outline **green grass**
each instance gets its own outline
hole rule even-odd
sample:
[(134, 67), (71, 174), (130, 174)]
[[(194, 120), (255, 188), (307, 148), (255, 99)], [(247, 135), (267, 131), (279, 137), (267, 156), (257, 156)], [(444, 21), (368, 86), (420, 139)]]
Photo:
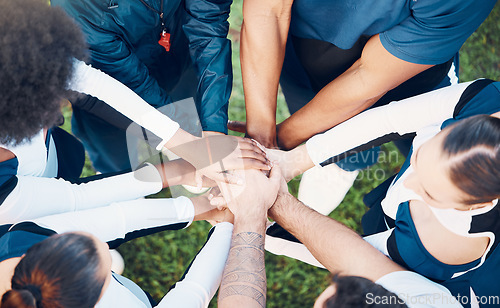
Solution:
[[(118, 249), (124, 257), (126, 266), (124, 275), (132, 279), (159, 300), (182, 275), (185, 269), (205, 240), (210, 224), (203, 222), (197, 222), (187, 229), (173, 232), (168, 231), (136, 240), (123, 245)], [(328, 272), (285, 257), (276, 256), (266, 253), (266, 262), (268, 285), (268, 307), (311, 307), (316, 297), (328, 283)], [(460, 52), (461, 59), (460, 68), (462, 82), (482, 77), (500, 80), (500, 7), (498, 3), (488, 19), (467, 41)], [(389, 144), (383, 147), (386, 154), (392, 153), (391, 159), (386, 159), (368, 170), (362, 172), (343, 202), (331, 216), (359, 232), (361, 217), (366, 210), (362, 202), (362, 197), (386, 178), (395, 173), (402, 163), (402, 159), (393, 145)], [(245, 120), (244, 100), (239, 62), (239, 31), (242, 19), (241, 8), (242, 0), (238, 0), (233, 3), (230, 19), (231, 27), (230, 33), (233, 43), (234, 88), (230, 101), (229, 116), (231, 120)], [(281, 123), (289, 114), (282, 95), (279, 95), (277, 121)], [(289, 186), (292, 193), (297, 194), (299, 177), (290, 182)], [(93, 173), (87, 164), (85, 175)], [(214, 298), (210, 307), (216, 307)], [(169, 192), (165, 191), (162, 196), (169, 196)]]

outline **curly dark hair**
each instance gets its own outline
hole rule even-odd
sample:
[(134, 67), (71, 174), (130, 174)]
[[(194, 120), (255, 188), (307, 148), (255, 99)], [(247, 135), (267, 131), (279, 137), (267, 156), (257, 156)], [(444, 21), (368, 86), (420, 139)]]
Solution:
[(7, 144), (11, 143), (15, 144), (32, 137), (44, 127), (49, 127), (55, 124), (60, 118), (60, 110), (63, 99), (67, 94), (66, 85), (73, 71), (72, 58), (85, 59), (86, 46), (83, 35), (78, 27), (62, 9), (48, 6), (48, 0), (0, 0), (0, 124), (0, 143)]

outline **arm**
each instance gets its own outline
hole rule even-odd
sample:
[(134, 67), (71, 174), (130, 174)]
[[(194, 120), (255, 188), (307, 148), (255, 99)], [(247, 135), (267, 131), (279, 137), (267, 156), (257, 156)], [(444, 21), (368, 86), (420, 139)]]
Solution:
[(246, 185), (241, 186), (221, 184), (220, 188), (229, 208), (234, 215), (234, 227), (228, 259), (225, 267), (218, 299), (218, 306), (222, 308), (229, 307), (266, 307), (266, 276), (264, 258), (264, 243), (267, 218), (267, 211), (274, 201), (278, 190), (281, 177), (278, 167), (274, 167), (271, 171), (269, 180), (261, 171), (251, 170), (245, 173)]
[(71, 212), (106, 206), (114, 202), (132, 200), (159, 192), (163, 188), (183, 184), (194, 184), (194, 167), (182, 160), (176, 160), (157, 166), (147, 165), (135, 171), (91, 181), (80, 184), (75, 184), (62, 179), (27, 176), (17, 176), (17, 184), (0, 206), (0, 223), (14, 223), (22, 220), (35, 218), (67, 212)]
[(228, 18), (232, 0), (209, 0), (203, 1), (187, 0), (185, 4), (187, 13), (187, 21), (182, 27), (188, 39), (191, 58), (196, 68), (199, 78), (198, 89), (198, 100), (197, 105), (203, 130), (227, 133), (227, 114), (229, 97), (231, 93), (232, 83), (231, 43), (227, 38), (229, 27)]
[(235, 216), (235, 225), (231, 242), (231, 246), (222, 281), (219, 293), (218, 306), (222, 308), (242, 306), (243, 307), (266, 307), (266, 289), (267, 291), (264, 257), (265, 256), (264, 247), (265, 221), (266, 219), (265, 214), (257, 221), (251, 221)]
[(389, 273), (404, 270), (365, 241), (356, 233), (340, 223), (309, 208), (296, 199), (282, 188), (276, 202), (269, 211), (270, 217), (290, 232), (305, 245), (317, 260), (327, 268), (330, 272), (363, 277), (375, 281)]
[(111, 248), (116, 248), (122, 243), (132, 239), (165, 230), (175, 230), (188, 227), (193, 221), (211, 219), (220, 221), (225, 214), (211, 205), (206, 197), (198, 197), (191, 199), (184, 197), (172, 198), (140, 199), (114, 203), (108, 206), (75, 212), (71, 212), (43, 217), (32, 220), (32, 222), (42, 227), (53, 230), (57, 233), (80, 231), (92, 233), (101, 240), (108, 243)]
[(36, 177), (30, 176), (17, 176), (17, 184), (2, 204), (0, 208), (0, 216), (2, 223), (11, 223), (26, 219), (30, 219), (50, 215), (81, 210), (109, 205), (113, 202), (136, 199), (151, 194), (159, 192), (162, 187), (160, 175), (154, 166), (146, 166), (135, 173), (131, 172), (82, 184), (74, 184), (62, 179)]
[[(130, 239), (126, 237), (128, 236), (140, 234), (144, 235), (151, 234), (148, 230), (157, 232), (162, 230), (171, 229), (181, 229), (187, 227), (193, 220), (195, 212), (193, 204), (187, 197), (181, 197), (173, 199), (141, 199), (116, 203), (109, 206), (81, 211), (60, 214), (42, 217), (31, 221), (42, 227), (53, 230), (57, 233), (80, 231), (89, 232), (96, 236), (101, 240), (108, 243), (120, 239)], [(158, 229), (165, 226), (170, 228)]]
[(268, 154), (272, 160), (278, 160), (285, 176), (288, 180), (312, 167), (313, 165), (322, 166), (324, 162), (332, 158), (336, 158), (350, 151), (361, 151), (365, 146), (369, 147), (382, 144), (403, 135), (415, 132), (424, 127), (432, 125), (438, 125), (447, 119), (452, 118), (456, 107), (463, 93), (473, 82), (468, 82), (440, 89), (386, 105), (368, 110), (330, 129), (324, 133), (315, 136), (308, 140), (306, 144), (287, 152), (279, 151), (269, 151)]
[(200, 307), (198, 308), (207, 307), (218, 288), (222, 278), (222, 274), (227, 258), (229, 251), (233, 226), (227, 222), (223, 222), (214, 226), (210, 232), (206, 243), (193, 260), (188, 269), (181, 280), (174, 285), (156, 307), (187, 307), (191, 308)]
[(276, 146), (276, 111), (278, 84), (285, 53), (285, 47), (290, 23), (292, 0), (256, 0), (243, 2), (243, 22), (241, 30), (241, 39), (240, 54), (247, 119), (247, 133), (265, 146), (270, 147)]
[(367, 43), (364, 48), (360, 59), (353, 64), (349, 69), (322, 89), (309, 103), (291, 116), (280, 125), (278, 133), (278, 140), (281, 147), (285, 149), (291, 149), (299, 145), (314, 135), (331, 128), (361, 112), (371, 106), (387, 92), (407, 80), (432, 66), (412, 63), (402, 60), (394, 56), (383, 47), (378, 35), (374, 35)]
[(164, 140), (156, 147), (159, 149), (174, 137), (190, 138), (186, 140), (196, 139), (195, 137), (179, 129), (179, 124), (175, 122), (165, 115), (155, 109), (129, 88), (117, 80), (102, 72), (78, 60), (74, 60), (74, 72), (72, 77), (67, 86), (68, 89), (96, 97), (104, 102), (139, 125), (147, 129)]

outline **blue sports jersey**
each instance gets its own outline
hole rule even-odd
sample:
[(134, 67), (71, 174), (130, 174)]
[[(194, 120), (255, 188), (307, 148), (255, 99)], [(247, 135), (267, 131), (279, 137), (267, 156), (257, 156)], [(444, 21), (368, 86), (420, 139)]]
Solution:
[[(387, 243), (389, 254), (393, 260), (403, 266), (443, 285), (449, 289), (454, 296), (461, 298), (469, 295), (471, 286), (479, 300), (496, 296), (500, 302), (500, 286), (494, 282), (500, 275), (500, 209), (498, 205), (491, 210), (483, 214), (473, 216), (470, 228), (469, 234), (488, 232), (493, 234), (493, 242), (484, 262), (480, 264), (480, 259), (461, 265), (450, 265), (442, 263), (431, 255), (426, 249), (420, 240), (409, 209), (409, 201), (400, 203), (396, 217), (395, 228)], [(455, 109), (453, 117), (442, 123), (442, 129), (462, 119), (481, 114), (492, 114), (500, 111), (500, 82), (490, 82), (486, 80), (479, 80), (469, 86), (469, 91), (465, 91)], [(405, 162), (395, 181), (405, 172), (409, 165), (411, 154)], [(497, 301), (482, 303), (481, 307), (496, 307)], [(470, 298), (465, 302), (460, 302), (466, 307), (470, 307)], [(467, 272), (464, 274), (456, 276), (456, 273)]]
[(497, 0), (483, 0), (479, 1), (469, 0), (446, 1), (440, 0), (381, 0), (377, 1), (357, 0), (295, 0), (293, 5), (292, 18), (290, 28), (292, 34), (299, 37), (315, 39), (329, 42), (343, 49), (350, 49), (361, 35), (370, 35), (380, 34), (381, 41), (385, 49), (398, 58), (412, 63), (433, 65), (443, 63), (452, 58), (466, 40), (479, 26), (486, 18)]

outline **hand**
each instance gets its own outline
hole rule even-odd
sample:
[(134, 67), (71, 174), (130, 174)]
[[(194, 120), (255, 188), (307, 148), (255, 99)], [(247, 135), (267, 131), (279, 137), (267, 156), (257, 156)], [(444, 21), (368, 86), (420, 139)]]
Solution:
[(162, 178), (163, 188), (178, 185), (189, 185), (194, 186), (198, 185), (199, 180), (197, 179), (201, 177), (201, 183), (202, 187), (213, 187), (217, 185), (216, 182), (204, 176), (197, 173), (195, 167), (186, 161), (182, 159), (176, 159), (155, 166), (160, 174)]
[[(275, 165), (271, 170), (270, 177), (266, 177), (262, 172), (255, 170), (249, 170), (244, 172), (245, 180), (245, 185), (241, 186), (224, 183), (219, 183), (220, 189), (229, 209), (237, 217), (259, 218), (263, 217), (267, 217), (267, 211), (275, 201), (280, 187), (280, 182), (282, 178), (279, 166)], [(239, 173), (243, 173), (243, 171), (235, 171)]]
[(190, 199), (193, 203), (195, 210), (195, 215), (193, 221), (205, 220), (212, 224), (217, 223), (224, 221), (232, 222), (234, 218), (232, 214), (229, 210), (225, 209), (219, 209), (215, 206), (211, 205), (207, 194), (203, 194), (205, 195), (198, 196)]
[(220, 135), (209, 136), (171, 148), (171, 151), (184, 158), (196, 168), (197, 174), (196, 179), (198, 186), (202, 186), (202, 176), (205, 176), (216, 181), (231, 183), (238, 183), (243, 184), (240, 178), (226, 171), (230, 170), (249, 169), (270, 170), (270, 163), (266, 156), (266, 154), (255, 141), (239, 137)]
[(266, 149), (266, 153), (270, 161), (278, 161), (282, 174), (287, 182), (294, 178), (296, 176), (315, 166), (310, 157), (304, 144), (290, 151), (286, 151), (270, 149)]
[(255, 140), (262, 145), (267, 148), (271, 148), (273, 149), (277, 148), (277, 144), (276, 135), (272, 130), (267, 134), (260, 131), (255, 132), (250, 134), (247, 130), (247, 126), (246, 122), (236, 121), (228, 121), (228, 129), (235, 132), (243, 133), (246, 137), (251, 138)]

